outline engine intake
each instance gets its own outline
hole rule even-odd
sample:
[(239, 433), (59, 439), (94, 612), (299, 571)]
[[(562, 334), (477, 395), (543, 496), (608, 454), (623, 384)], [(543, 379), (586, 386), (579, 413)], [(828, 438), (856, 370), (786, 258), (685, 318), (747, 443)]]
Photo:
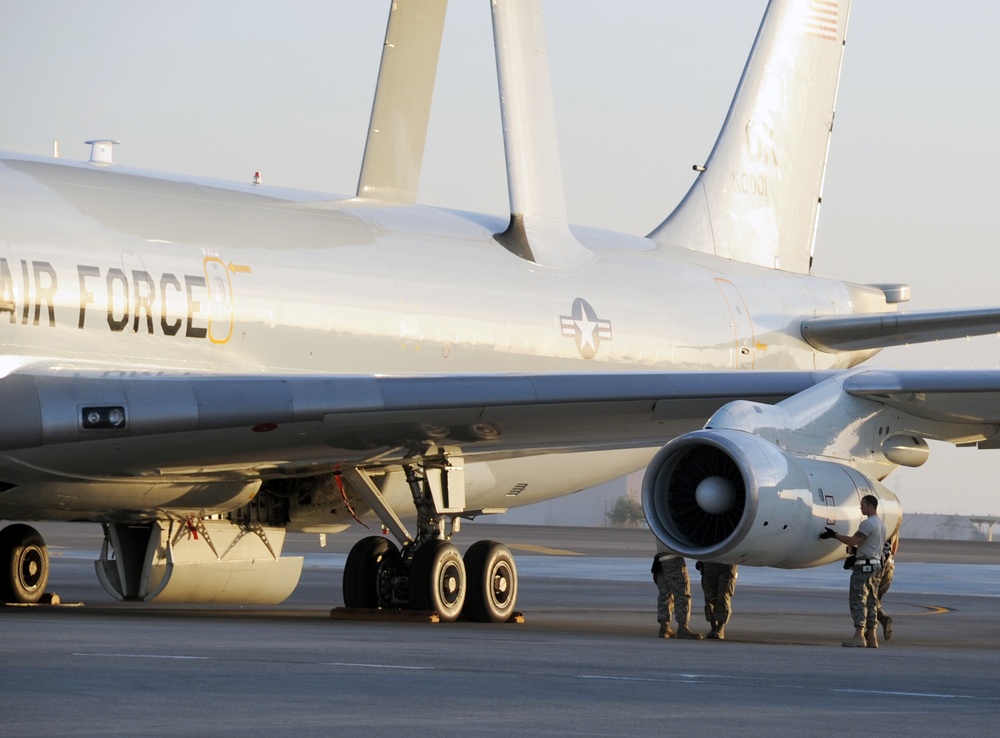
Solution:
[(659, 451), (648, 466), (642, 488), (643, 508), (651, 531), (666, 545), (687, 557), (741, 564), (793, 568), (819, 565), (844, 557), (844, 546), (817, 537), (828, 525), (847, 535), (855, 532), (862, 518), (859, 499), (869, 493), (880, 499), (878, 511), (888, 530), (893, 530), (902, 515), (898, 500), (889, 490), (845, 464), (793, 455), (769, 441), (743, 431), (720, 429), (699, 431), (676, 438)]

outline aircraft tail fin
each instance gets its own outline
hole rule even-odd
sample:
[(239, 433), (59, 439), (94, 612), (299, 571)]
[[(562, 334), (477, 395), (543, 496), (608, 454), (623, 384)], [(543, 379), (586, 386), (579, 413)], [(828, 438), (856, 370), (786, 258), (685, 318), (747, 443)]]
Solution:
[(739, 261), (803, 273), (810, 270), (851, 0), (770, 0), (724, 125), (711, 153), (690, 190), (672, 214), (648, 236), (656, 242), (684, 246)]
[(447, 5), (447, 0), (396, 0), (391, 7), (366, 145), (356, 196), (409, 204), (415, 202), (421, 169)]
[(567, 220), (544, 27), (540, 0), (494, 0), (492, 4), (494, 35), (511, 215), (508, 228), (494, 236), (499, 243), (513, 253), (542, 267), (555, 268), (571, 268), (588, 262), (594, 257), (571, 233)]

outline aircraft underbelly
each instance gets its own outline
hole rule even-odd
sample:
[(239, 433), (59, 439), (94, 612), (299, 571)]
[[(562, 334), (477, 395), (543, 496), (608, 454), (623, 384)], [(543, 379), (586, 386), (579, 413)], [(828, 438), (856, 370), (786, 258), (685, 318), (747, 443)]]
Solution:
[(68, 480), (60, 482), (26, 483), (0, 492), (0, 519), (19, 520), (45, 519), (58, 520), (90, 520), (157, 519), (166, 514), (178, 517), (202, 517), (226, 512), (246, 504), (254, 498), (260, 486), (260, 480), (215, 481), (195, 483), (134, 480), (110, 480), (92, 481)]

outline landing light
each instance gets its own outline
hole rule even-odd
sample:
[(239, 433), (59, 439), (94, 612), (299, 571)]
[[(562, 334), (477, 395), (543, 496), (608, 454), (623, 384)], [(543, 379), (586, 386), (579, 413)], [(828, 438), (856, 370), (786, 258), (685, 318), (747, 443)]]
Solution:
[(98, 407), (85, 407), (81, 409), (81, 424), (83, 429), (120, 429), (125, 427), (126, 421), (125, 410), (123, 406), (102, 406)]

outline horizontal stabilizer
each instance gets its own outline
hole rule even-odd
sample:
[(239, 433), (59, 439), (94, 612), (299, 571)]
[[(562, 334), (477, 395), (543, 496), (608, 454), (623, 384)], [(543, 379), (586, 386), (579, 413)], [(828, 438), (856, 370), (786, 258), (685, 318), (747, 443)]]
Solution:
[(867, 350), (909, 344), (983, 335), (1000, 332), (1000, 307), (974, 309), (925, 311), (909, 313), (892, 313), (865, 315), (829, 316), (802, 321), (801, 332), (804, 340), (817, 349), (829, 352)]

